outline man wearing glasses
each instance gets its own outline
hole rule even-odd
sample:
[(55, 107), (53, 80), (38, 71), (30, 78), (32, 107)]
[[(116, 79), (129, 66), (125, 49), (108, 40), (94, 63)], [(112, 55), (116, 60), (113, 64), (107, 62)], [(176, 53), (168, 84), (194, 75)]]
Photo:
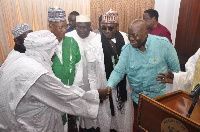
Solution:
[(147, 26), (147, 30), (149, 34), (160, 36), (168, 38), (168, 39), (172, 44), (171, 34), (169, 30), (164, 26), (159, 23), (158, 20), (159, 15), (157, 11), (152, 9), (147, 9), (149, 10), (145, 10), (143, 16), (143, 20), (146, 21)]
[[(105, 125), (108, 129), (104, 131), (119, 132), (131, 132), (133, 127), (132, 128), (133, 122), (132, 102), (131, 95), (127, 93), (131, 92), (130, 91), (130, 87), (125, 75), (124, 75), (122, 80), (120, 82), (116, 87), (116, 89), (112, 90), (112, 95), (109, 96), (108, 105), (109, 110), (108, 112), (109, 118), (106, 119), (107, 124), (102, 124), (105, 122), (101, 121), (100, 120), (100, 124)], [(103, 14), (102, 13), (102, 18), (100, 24), (102, 33), (100, 39), (101, 39), (104, 56), (104, 62), (106, 75), (106, 79), (108, 80), (110, 75), (118, 61), (118, 58), (121, 52), (121, 48), (126, 44), (129, 43), (128, 36), (127, 38), (126, 34), (117, 30), (119, 24), (118, 21), (118, 12), (110, 10), (109, 11)], [(105, 100), (104, 103), (106, 103)]]
[[(49, 7), (48, 12), (49, 30), (56, 36), (59, 42), (59, 45), (57, 45), (57, 49), (55, 58), (53, 59), (53, 63), (52, 68), (54, 73), (65, 85), (69, 86), (73, 85), (80, 86), (82, 81), (82, 74), (80, 74), (80, 71), (82, 67), (80, 62), (81, 58), (79, 48), (77, 43), (73, 38), (69, 37), (65, 37), (65, 35), (67, 28), (66, 16), (65, 11), (60, 8), (56, 7), (57, 8), (50, 8)], [(71, 131), (75, 132), (78, 131), (76, 123), (76, 117), (72, 115), (68, 115), (68, 131), (71, 132)], [(66, 114), (62, 115), (63, 125), (65, 125), (67, 121), (66, 116)], [(63, 127), (66, 128), (67, 128), (67, 127)]]
[(171, 44), (167, 38), (157, 36), (148, 34), (146, 22), (142, 20), (134, 20), (130, 25), (128, 29), (128, 36), (130, 43), (124, 46), (120, 55), (119, 60), (112, 73), (111, 74), (107, 84), (107, 88), (113, 89), (123, 78), (126, 73), (132, 89), (132, 98), (134, 103), (135, 109), (134, 111), (137, 111), (137, 107), (139, 96), (139, 92), (151, 98), (162, 95), (166, 93), (166, 86), (164, 83), (160, 84), (156, 79), (158, 73), (167, 73), (169, 68), (174, 72), (179, 72), (180, 68), (179, 62), (176, 51), (172, 44)]

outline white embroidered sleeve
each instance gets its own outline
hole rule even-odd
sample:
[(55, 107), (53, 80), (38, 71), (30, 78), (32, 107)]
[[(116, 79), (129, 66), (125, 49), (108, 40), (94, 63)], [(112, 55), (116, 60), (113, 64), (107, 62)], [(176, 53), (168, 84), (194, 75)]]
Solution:
[(74, 115), (82, 116), (95, 119), (97, 117), (99, 105), (99, 95), (97, 90), (93, 90), (86, 92), (83, 91), (83, 90), (76, 86), (66, 86), (57, 78), (53, 75), (48, 73), (43, 75), (42, 75), (30, 89), (30, 94), (39, 100), (43, 103), (52, 108), (62, 112), (67, 113)]

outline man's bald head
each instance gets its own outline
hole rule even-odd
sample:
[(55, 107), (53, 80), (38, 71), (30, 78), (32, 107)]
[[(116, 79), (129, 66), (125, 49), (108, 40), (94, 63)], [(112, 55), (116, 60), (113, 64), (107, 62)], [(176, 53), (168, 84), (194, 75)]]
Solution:
[(143, 51), (145, 50), (145, 45), (147, 38), (148, 35), (147, 30), (147, 26), (145, 21), (141, 20), (134, 20), (130, 25), (128, 29), (128, 36), (130, 37), (128, 37), (131, 44), (134, 48), (138, 48)]
[(133, 29), (138, 30), (136, 29), (141, 30), (146, 30), (147, 28), (146, 22), (144, 20), (136, 19), (138, 20), (134, 20), (129, 26), (129, 29)]

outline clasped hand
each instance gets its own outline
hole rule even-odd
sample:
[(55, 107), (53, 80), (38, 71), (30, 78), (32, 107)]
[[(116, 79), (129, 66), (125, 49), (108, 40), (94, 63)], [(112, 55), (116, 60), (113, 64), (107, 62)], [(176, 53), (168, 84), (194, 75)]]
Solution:
[(98, 89), (99, 95), (99, 99), (102, 101), (108, 98), (111, 92), (111, 88), (109, 87), (104, 88), (106, 89)]

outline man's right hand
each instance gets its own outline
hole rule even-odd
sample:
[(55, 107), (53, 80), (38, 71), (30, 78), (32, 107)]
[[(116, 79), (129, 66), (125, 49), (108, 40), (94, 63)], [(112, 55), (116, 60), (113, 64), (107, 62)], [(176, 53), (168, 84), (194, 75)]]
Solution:
[(158, 82), (159, 80), (159, 83), (173, 83), (174, 75), (170, 70), (171, 69), (168, 69), (168, 73), (159, 73), (157, 77), (156, 78)]
[(99, 99), (102, 101), (108, 98), (111, 91), (111, 88), (108, 87), (104, 89), (98, 89), (99, 95)]

